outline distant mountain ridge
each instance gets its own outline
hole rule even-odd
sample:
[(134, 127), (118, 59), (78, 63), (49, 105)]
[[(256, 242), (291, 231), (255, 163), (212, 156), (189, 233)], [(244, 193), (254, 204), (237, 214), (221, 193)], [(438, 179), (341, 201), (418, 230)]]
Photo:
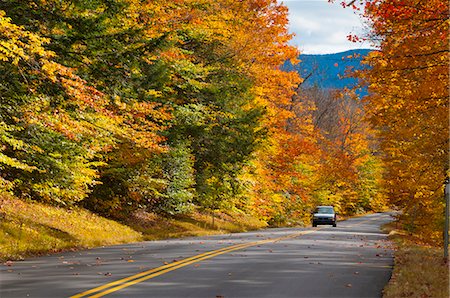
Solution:
[[(317, 86), (326, 89), (341, 89), (345, 87), (351, 88), (357, 84), (357, 79), (345, 77), (347, 69), (362, 69), (367, 66), (361, 64), (362, 59), (373, 50), (367, 49), (360, 49), (358, 50), (351, 50), (343, 52), (331, 54), (320, 54), (315, 55), (311, 54), (303, 54), (299, 56), (300, 63), (296, 65), (292, 65), (290, 62), (286, 62), (283, 68), (288, 71), (294, 70), (298, 72), (302, 78), (306, 79), (302, 86), (307, 87)], [(368, 91), (363, 90), (362, 93), (366, 93)]]

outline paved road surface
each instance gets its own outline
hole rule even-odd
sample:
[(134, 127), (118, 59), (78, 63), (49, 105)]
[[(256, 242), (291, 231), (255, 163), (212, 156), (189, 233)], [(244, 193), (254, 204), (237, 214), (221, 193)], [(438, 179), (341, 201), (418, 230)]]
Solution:
[(383, 288), (390, 278), (393, 261), (389, 242), (379, 229), (381, 225), (391, 220), (390, 214), (374, 214), (339, 222), (337, 227), (268, 229), (263, 231), (195, 238), (145, 242), (66, 253), (16, 262), (11, 266), (2, 265), (0, 271), (0, 297), (193, 297), (197, 298), (266, 297), (380, 297)]

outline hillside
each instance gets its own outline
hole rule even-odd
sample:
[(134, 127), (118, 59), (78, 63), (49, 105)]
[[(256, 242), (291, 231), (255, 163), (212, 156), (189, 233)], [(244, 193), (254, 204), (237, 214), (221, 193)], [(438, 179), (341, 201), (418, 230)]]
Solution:
[(300, 63), (296, 65), (293, 65), (289, 62), (285, 64), (284, 68), (287, 70), (296, 70), (300, 74), (302, 78), (307, 78), (304, 83), (304, 87), (318, 86), (327, 89), (340, 89), (346, 87), (352, 87), (356, 85), (357, 81), (355, 78), (346, 77), (346, 71), (354, 69), (361, 69), (364, 67), (361, 63), (362, 59), (372, 50), (366, 49), (359, 50), (352, 50), (339, 53), (318, 55), (303, 54), (299, 56)]
[(74, 207), (68, 209), (35, 202), (24, 201), (7, 194), (0, 194), (0, 262), (23, 259), (30, 256), (62, 251), (149, 240), (191, 236), (200, 236), (254, 230), (266, 227), (265, 223), (249, 215), (231, 211), (227, 212), (215, 212), (214, 224), (212, 224), (211, 214), (194, 210), (188, 214), (171, 218), (143, 211), (132, 213), (126, 221), (120, 222), (105, 218), (82, 208)]

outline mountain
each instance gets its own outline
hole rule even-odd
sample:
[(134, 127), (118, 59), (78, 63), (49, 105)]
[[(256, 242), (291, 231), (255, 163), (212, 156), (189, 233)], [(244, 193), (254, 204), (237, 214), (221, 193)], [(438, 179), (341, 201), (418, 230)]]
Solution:
[[(362, 59), (372, 50), (366, 49), (361, 49), (357, 50), (351, 50), (339, 53), (317, 55), (305, 54), (299, 55), (300, 64), (293, 65), (288, 61), (283, 67), (286, 71), (296, 70), (305, 81), (302, 87), (309, 87), (316, 86), (327, 89), (341, 89), (345, 87), (352, 87), (356, 85), (358, 79), (345, 77), (347, 70), (356, 69), (362, 69), (367, 66), (361, 64)], [(360, 93), (368, 93), (365, 89)]]

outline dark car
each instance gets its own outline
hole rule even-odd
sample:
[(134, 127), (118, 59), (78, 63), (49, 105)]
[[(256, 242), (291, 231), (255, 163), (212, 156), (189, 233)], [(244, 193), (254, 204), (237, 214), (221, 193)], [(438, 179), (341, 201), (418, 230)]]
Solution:
[(313, 214), (312, 225), (314, 228), (318, 225), (333, 225), (333, 227), (336, 227), (336, 214), (333, 206), (317, 206)]

